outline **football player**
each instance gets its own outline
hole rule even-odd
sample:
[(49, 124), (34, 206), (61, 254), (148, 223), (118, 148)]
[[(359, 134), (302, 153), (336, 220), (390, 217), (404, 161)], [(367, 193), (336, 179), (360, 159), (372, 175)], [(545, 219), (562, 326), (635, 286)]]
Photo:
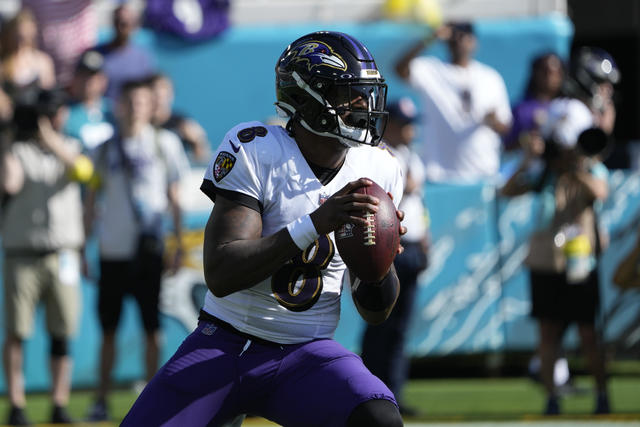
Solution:
[[(121, 425), (203, 426), (224, 424), (243, 412), (258, 415), (285, 426), (399, 426), (403, 423), (392, 391), (366, 369), (360, 358), (332, 339), (339, 319), (342, 282), (346, 267), (336, 249), (333, 232), (345, 223), (365, 224), (364, 213), (376, 212), (379, 200), (369, 195), (349, 193), (374, 181), (391, 194), (396, 204), (401, 200), (403, 182), (399, 165), (387, 150), (377, 147), (386, 125), (386, 86), (371, 54), (363, 44), (345, 33), (317, 32), (302, 37), (288, 46), (276, 64), (277, 111), (288, 118), (286, 128), (255, 122), (241, 123), (226, 134), (206, 172), (201, 190), (216, 202), (205, 230), (204, 265), (208, 290), (198, 326), (144, 390)], [(389, 315), (398, 295), (399, 283), (393, 266), (378, 282), (363, 283), (354, 277), (359, 292), (352, 292), (358, 310), (367, 322), (380, 323)]]

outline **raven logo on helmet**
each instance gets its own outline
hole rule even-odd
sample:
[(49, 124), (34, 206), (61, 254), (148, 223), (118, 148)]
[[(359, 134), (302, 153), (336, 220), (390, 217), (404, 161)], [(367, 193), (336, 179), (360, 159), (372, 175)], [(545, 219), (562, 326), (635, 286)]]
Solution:
[(316, 40), (312, 40), (297, 47), (292, 51), (291, 61), (296, 62), (306, 62), (309, 71), (318, 66), (324, 65), (344, 71), (347, 69), (347, 64), (340, 55), (336, 54), (332, 48), (327, 44)]

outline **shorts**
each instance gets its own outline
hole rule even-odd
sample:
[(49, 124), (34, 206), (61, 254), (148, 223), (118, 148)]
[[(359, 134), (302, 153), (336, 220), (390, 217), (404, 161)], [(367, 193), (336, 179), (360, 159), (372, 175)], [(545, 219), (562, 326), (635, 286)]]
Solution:
[(284, 426), (344, 426), (353, 410), (360, 404), (373, 399), (384, 399), (396, 403), (394, 396), (385, 384), (367, 370), (359, 356), (347, 350), (333, 339), (320, 339), (301, 344), (283, 345), (260, 340), (256, 342), (217, 323), (201, 320), (195, 331), (188, 336), (174, 355), (161, 369), (146, 387), (120, 426), (160, 425), (167, 426), (218, 426), (234, 418), (239, 414), (248, 413), (263, 417)]
[(101, 326), (104, 332), (115, 332), (119, 323), (124, 297), (129, 294), (134, 297), (139, 307), (143, 325), (146, 333), (153, 333), (159, 329), (159, 298), (163, 264), (162, 255), (149, 262), (142, 263), (132, 260), (120, 260), (116, 261), (100, 259), (100, 271), (98, 305), (98, 312)]
[(532, 307), (531, 316), (535, 318), (551, 319), (569, 322), (594, 323), (600, 302), (598, 285), (599, 281), (597, 269), (590, 273), (589, 277), (583, 282), (576, 284), (568, 284), (565, 273), (530, 272), (530, 282)]
[(4, 306), (6, 330), (20, 339), (27, 339), (32, 333), (36, 307), (42, 300), (45, 304), (47, 329), (54, 338), (70, 338), (76, 332), (80, 310), (80, 255), (78, 251), (65, 249), (48, 253), (6, 252), (4, 259)]

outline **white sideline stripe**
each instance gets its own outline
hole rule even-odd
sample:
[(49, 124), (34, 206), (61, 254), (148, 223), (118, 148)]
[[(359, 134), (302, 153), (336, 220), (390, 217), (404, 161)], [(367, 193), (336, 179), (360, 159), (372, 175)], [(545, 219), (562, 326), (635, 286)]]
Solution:
[[(608, 420), (577, 420), (573, 421), (569, 420), (565, 421), (550, 419), (548, 420), (541, 420), (531, 421), (527, 420), (517, 421), (506, 421), (476, 422), (474, 421), (450, 423), (452, 422), (404, 422), (405, 427), (557, 427), (581, 427), (585, 426), (604, 427), (640, 427), (640, 421), (630, 421), (618, 420), (614, 421)], [(279, 425), (263, 419), (248, 419), (243, 422), (242, 426), (261, 427), (271, 427)]]
[(449, 423), (405, 423), (405, 427), (494, 427), (520, 427), (524, 426), (529, 427), (548, 427), (552, 426), (571, 427), (594, 426), (603, 427), (640, 427), (640, 421), (586, 421), (582, 420), (578, 421), (566, 421), (551, 420), (547, 421), (539, 421), (499, 422), (499, 421), (487, 423), (483, 422)]

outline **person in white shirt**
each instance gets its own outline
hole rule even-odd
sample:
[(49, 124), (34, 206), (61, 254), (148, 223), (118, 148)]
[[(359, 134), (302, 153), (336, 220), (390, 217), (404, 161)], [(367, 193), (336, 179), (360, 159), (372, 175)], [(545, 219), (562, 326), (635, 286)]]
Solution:
[[(174, 271), (179, 267), (181, 250), (181, 209), (179, 203), (179, 181), (189, 168), (188, 160), (178, 136), (169, 131), (155, 128), (151, 123), (153, 100), (152, 89), (145, 79), (127, 82), (122, 87), (116, 110), (117, 133), (113, 138), (97, 147), (93, 155), (99, 180), (86, 198), (87, 229), (96, 219), (100, 256), (100, 267), (98, 313), (102, 330), (102, 337), (99, 384), (95, 404), (90, 408), (89, 421), (103, 421), (109, 418), (107, 401), (111, 386), (110, 377), (115, 362), (117, 329), (125, 295), (131, 295), (137, 300), (145, 332), (145, 353), (146, 381), (154, 375), (158, 367), (161, 341), (158, 307), (162, 272), (166, 269)], [(164, 259), (165, 220), (170, 213), (178, 250), (172, 259)]]
[[(472, 58), (477, 42), (471, 23), (452, 23), (440, 27), (428, 37), (420, 41), (396, 62), (396, 73), (414, 88), (421, 101), (424, 128), (423, 151), (427, 180), (432, 181), (461, 182), (472, 182), (494, 178), (498, 173), (500, 161), (501, 139), (509, 130), (512, 116), (506, 87), (502, 78), (496, 70)], [(431, 56), (418, 56), (422, 51), (437, 39), (447, 42), (451, 59), (447, 62)]]

